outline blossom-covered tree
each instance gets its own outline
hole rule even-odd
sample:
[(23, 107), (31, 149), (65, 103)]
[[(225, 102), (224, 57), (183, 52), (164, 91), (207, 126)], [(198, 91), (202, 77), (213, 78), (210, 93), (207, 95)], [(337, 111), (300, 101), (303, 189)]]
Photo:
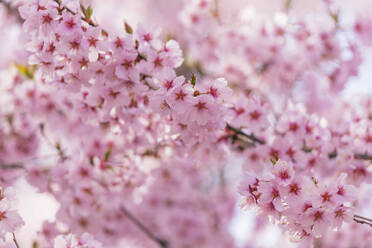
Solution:
[[(16, 230), (26, 224), (16, 210), (14, 183), (22, 177), (40, 192), (53, 197), (60, 205), (54, 221), (45, 221), (30, 247), (78, 248), (121, 247), (156, 247), (165, 248), (214, 247), (229, 248), (238, 246), (229, 227), (236, 214), (235, 205), (243, 211), (253, 206), (257, 215), (253, 231), (258, 235), (268, 225), (279, 225), (284, 238), (296, 243), (298, 247), (369, 247), (372, 243), (371, 197), (372, 169), (372, 99), (370, 94), (351, 98), (344, 94), (350, 84), (354, 84), (364, 59), (362, 52), (372, 44), (372, 18), (362, 13), (362, 7), (352, 13), (340, 2), (328, 0), (319, 1), (312, 10), (306, 1), (292, 0), (282, 1), (270, 15), (250, 1), (202, 0), (117, 1), (59, 0), (0, 0), (1, 35), (0, 92), (0, 247), (20, 247)], [(116, 16), (123, 10), (136, 15), (137, 25)], [(260, 247), (253, 235), (243, 247)]]

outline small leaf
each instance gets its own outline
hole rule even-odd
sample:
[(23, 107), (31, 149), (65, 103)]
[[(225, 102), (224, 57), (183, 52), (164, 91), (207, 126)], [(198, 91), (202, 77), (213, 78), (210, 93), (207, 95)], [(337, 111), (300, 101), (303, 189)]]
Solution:
[(101, 30), (101, 34), (105, 37), (108, 37), (108, 35), (107, 31), (103, 30)]
[(34, 74), (37, 68), (37, 66), (35, 65), (31, 66), (27, 65), (24, 66), (19, 64), (17, 64), (15, 65), (20, 74), (28, 78), (28, 79), (32, 79), (34, 78)]
[(150, 156), (157, 157), (158, 156), (156, 151), (155, 150), (147, 149), (143, 154), (142, 152), (142, 156)]
[(277, 155), (275, 153), (275, 157), (271, 159), (270, 160), (273, 165), (277, 165), (275, 164), (277, 163), (279, 159)]
[(194, 74), (192, 74), (190, 82), (192, 86), (195, 86), (196, 82), (196, 78)]
[(333, 12), (329, 12), (330, 16), (333, 20), (335, 23), (336, 24), (340, 23), (339, 22), (339, 11), (335, 11)]
[(109, 149), (108, 149), (105, 154), (104, 157), (104, 161), (107, 162), (111, 154), (111, 150)]
[(93, 10), (91, 6), (88, 6), (86, 9), (81, 3), (80, 7), (84, 17), (86, 20), (90, 20), (91, 17), (93, 13)]
[(93, 12), (93, 10), (91, 6), (88, 6), (87, 10), (86, 8), (86, 17), (87, 19), (91, 19)]
[(126, 22), (124, 22), (125, 31), (129, 34), (133, 34), (133, 28)]

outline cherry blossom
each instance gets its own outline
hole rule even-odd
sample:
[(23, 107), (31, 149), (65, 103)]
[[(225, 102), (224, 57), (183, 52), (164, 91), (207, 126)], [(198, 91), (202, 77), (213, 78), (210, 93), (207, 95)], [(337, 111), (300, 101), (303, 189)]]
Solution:
[[(15, 203), (20, 179), (40, 193), (54, 199), (59, 206), (54, 218), (44, 221), (30, 245), (34, 247), (151, 247), (262, 247), (260, 235), (268, 236), (264, 229), (275, 225), (283, 234), (276, 246), (286, 248), (285, 242), (299, 242), (294, 247), (367, 247), (371, 231), (370, 198), (372, 147), (371, 109), (372, 103), (369, 93), (349, 97), (350, 88), (358, 84), (359, 71), (363, 70), (371, 41), (370, 18), (362, 13), (366, 5), (354, 12), (341, 3), (333, 1), (321, 1), (311, 8), (304, 2), (263, 3), (274, 10), (264, 10), (260, 4), (253, 1), (176, 0), (172, 1), (24, 0), (0, 1), (0, 17), (1, 23), (0, 50), (3, 59), (0, 64), (0, 185), (0, 247), (14, 247), (24, 243), (17, 231), (28, 222), (23, 221)], [(237, 221), (245, 221), (236, 216), (253, 206), (255, 210), (253, 233), (241, 244), (230, 226)]]

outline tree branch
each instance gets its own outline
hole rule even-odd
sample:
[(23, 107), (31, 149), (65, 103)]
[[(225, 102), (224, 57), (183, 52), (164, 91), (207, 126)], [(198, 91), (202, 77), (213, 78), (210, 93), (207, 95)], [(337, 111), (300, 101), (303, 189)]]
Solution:
[(14, 233), (12, 233), (13, 237), (13, 240), (15, 244), (16, 248), (20, 248), (20, 247), (17, 241), (16, 237)]
[(157, 237), (145, 226), (122, 205), (121, 207), (120, 205), (120, 209), (124, 214), (127, 217), (144, 233), (152, 240), (156, 242), (161, 248), (168, 248), (168, 246), (167, 241), (164, 240)]
[(6, 169), (4, 170), (11, 169), (24, 169), (23, 165), (21, 164), (14, 163), (12, 164), (0, 164), (0, 169)]
[(356, 159), (363, 160), (372, 160), (372, 155), (366, 153), (364, 154), (354, 154), (354, 158)]
[(367, 218), (362, 216), (356, 215), (355, 216), (354, 214), (353, 219), (356, 223), (362, 224), (366, 224), (370, 226), (371, 228), (372, 226), (372, 219)]
[[(231, 138), (233, 138), (233, 144), (236, 139), (238, 139), (235, 137), (240, 135), (246, 138), (247, 138), (253, 142), (249, 147), (254, 147), (254, 144), (257, 143), (264, 146), (265, 142), (257, 137), (253, 134), (250, 134), (250, 135), (242, 131), (241, 129), (237, 128), (234, 127), (227, 123), (226, 126), (226, 128), (232, 131), (237, 135)], [(362, 153), (358, 153), (354, 154), (354, 159), (363, 160), (371, 160), (372, 162), (372, 155), (367, 153), (361, 154)], [(334, 150), (328, 154), (328, 158), (331, 159), (333, 159), (337, 157), (338, 155), (337, 150)], [(311, 148), (307, 148), (302, 150), (305, 152), (311, 152)]]
[(234, 131), (237, 135), (241, 135), (249, 139), (254, 142), (258, 143), (262, 145), (266, 144), (265, 143), (264, 141), (258, 138), (253, 134), (247, 134), (239, 129), (234, 127), (227, 123), (226, 126), (229, 130)]

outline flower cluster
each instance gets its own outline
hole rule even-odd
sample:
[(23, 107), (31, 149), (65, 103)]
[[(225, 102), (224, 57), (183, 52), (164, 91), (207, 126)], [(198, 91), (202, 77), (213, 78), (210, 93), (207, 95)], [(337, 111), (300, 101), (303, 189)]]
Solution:
[(113, 109), (119, 112), (128, 108), (137, 108), (140, 102), (147, 104), (148, 100), (146, 95), (153, 86), (154, 78), (165, 70), (171, 70), (182, 63), (181, 51), (177, 43), (171, 39), (165, 43), (160, 40), (158, 30), (148, 31), (139, 26), (135, 33), (130, 26), (126, 23), (126, 32), (121, 35), (112, 35), (94, 24), (86, 10), (80, 13), (78, 1), (72, 1), (66, 4), (60, 1), (31, 1), (20, 7), (20, 12), (25, 21), (23, 25), (25, 30), (29, 35), (30, 41), (27, 46), (27, 50), (31, 52), (29, 63), (38, 65), (38, 69), (42, 75), (42, 81), (55, 84), (63, 89), (67, 90), (72, 97), (74, 105), (84, 114), (100, 121), (107, 121)]
[(4, 191), (0, 186), (0, 240), (5, 240), (7, 233), (13, 233), (22, 226), (24, 225), (24, 222), (21, 217), (15, 209), (15, 201), (14, 196), (15, 192), (12, 188), (8, 188)]
[(265, 168), (269, 171), (260, 176), (246, 175), (240, 186), (240, 193), (246, 197), (243, 205), (257, 205), (261, 214), (271, 216), (272, 220), (283, 226), (289, 233), (293, 240), (301, 240), (305, 238), (314, 237), (318, 238), (329, 229), (339, 228), (344, 221), (350, 222), (353, 218), (352, 203), (355, 199), (354, 187), (345, 183), (346, 174), (343, 174), (334, 181), (327, 184), (317, 180), (314, 176), (312, 179), (295, 173), (292, 163), (280, 160), (272, 162), (271, 168)]
[[(289, 233), (293, 240), (315, 241), (317, 246), (332, 247), (338, 244), (332, 233), (336, 228), (349, 244), (364, 247), (361, 243), (351, 241), (349, 237), (366, 237), (371, 233), (360, 226), (372, 220), (355, 218), (368, 211), (368, 194), (361, 194), (372, 181), (371, 161), (372, 157), (372, 102), (370, 96), (349, 99), (341, 93), (357, 74), (362, 61), (360, 51), (371, 44), (371, 22), (368, 16), (359, 15), (346, 26), (343, 13), (335, 1), (322, 1), (323, 8), (315, 17), (290, 12), (296, 1), (285, 1), (284, 10), (268, 16), (253, 8), (247, 1), (207, 0), (144, 1), (92, 0), (0, 0), (0, 27), (9, 27), (0, 38), (0, 50), (3, 59), (0, 63), (0, 183), (7, 187), (23, 177), (41, 193), (54, 198), (60, 205), (53, 221), (45, 221), (32, 246), (61, 248), (74, 247), (90, 248), (105, 247), (234, 247), (239, 245), (230, 232), (238, 199), (234, 193), (241, 172), (245, 174), (239, 190), (244, 197), (243, 206), (256, 205), (262, 215), (257, 218), (249, 247), (255, 247), (256, 236), (268, 225), (266, 216)], [(0, 245), (13, 247), (15, 242), (1, 241), (22, 224), (11, 200), (12, 192), (0, 193)], [(133, 15), (143, 22), (132, 27), (127, 21), (116, 30), (114, 16), (104, 16), (105, 9), (111, 6), (116, 14)], [(160, 22), (166, 32), (151, 26)], [(341, 225), (354, 219), (354, 224)]]
[[(256, 11), (250, 5), (246, 5), (240, 1), (229, 5), (229, 13), (222, 8), (222, 4), (212, 0), (194, 0), (184, 5), (184, 9), (180, 10), (181, 24), (187, 31), (179, 34), (180, 39), (187, 39), (187, 48), (197, 62), (203, 65), (203, 70), (212, 75), (223, 76), (232, 81), (237, 81), (240, 88), (245, 89), (254, 89), (264, 94), (274, 103), (278, 102), (289, 96), (298, 99), (306, 104), (313, 111), (321, 111), (325, 103), (332, 104), (333, 97), (344, 88), (347, 81), (358, 73), (358, 68), (361, 63), (361, 56), (357, 45), (358, 41), (342, 34), (338, 23), (333, 20), (338, 16), (330, 10), (319, 13), (322, 18), (309, 20), (301, 16), (286, 15), (282, 12), (273, 13), (269, 16)], [(364, 21), (360, 21), (355, 24), (366, 29), (360, 32), (362, 37), (369, 35), (368, 17)], [(291, 96), (295, 88), (302, 87), (305, 94)], [(351, 54), (345, 58), (344, 53)], [(331, 9), (332, 6), (325, 6)]]
[(25, 115), (17, 113), (16, 114), (5, 112), (6, 113), (0, 111), (0, 168), (2, 171), (0, 174), (0, 180), (3, 185), (6, 186), (10, 185), (19, 175), (19, 169), (23, 168), (22, 162), (24, 161), (31, 160), (37, 153), (39, 146), (39, 141), (38, 136), (34, 133), (37, 127), (29, 117)]
[(221, 78), (211, 82), (201, 82), (195, 83), (192, 78), (191, 82), (186, 82), (182, 76), (176, 77), (170, 72), (163, 75), (162, 84), (153, 97), (152, 102), (160, 114), (175, 124), (172, 125), (176, 134), (180, 133), (182, 139), (186, 145), (193, 145), (197, 143), (202, 144), (216, 141), (218, 137), (215, 130), (223, 130), (229, 118), (227, 114), (229, 97), (231, 97), (232, 91), (227, 85), (227, 81)]

